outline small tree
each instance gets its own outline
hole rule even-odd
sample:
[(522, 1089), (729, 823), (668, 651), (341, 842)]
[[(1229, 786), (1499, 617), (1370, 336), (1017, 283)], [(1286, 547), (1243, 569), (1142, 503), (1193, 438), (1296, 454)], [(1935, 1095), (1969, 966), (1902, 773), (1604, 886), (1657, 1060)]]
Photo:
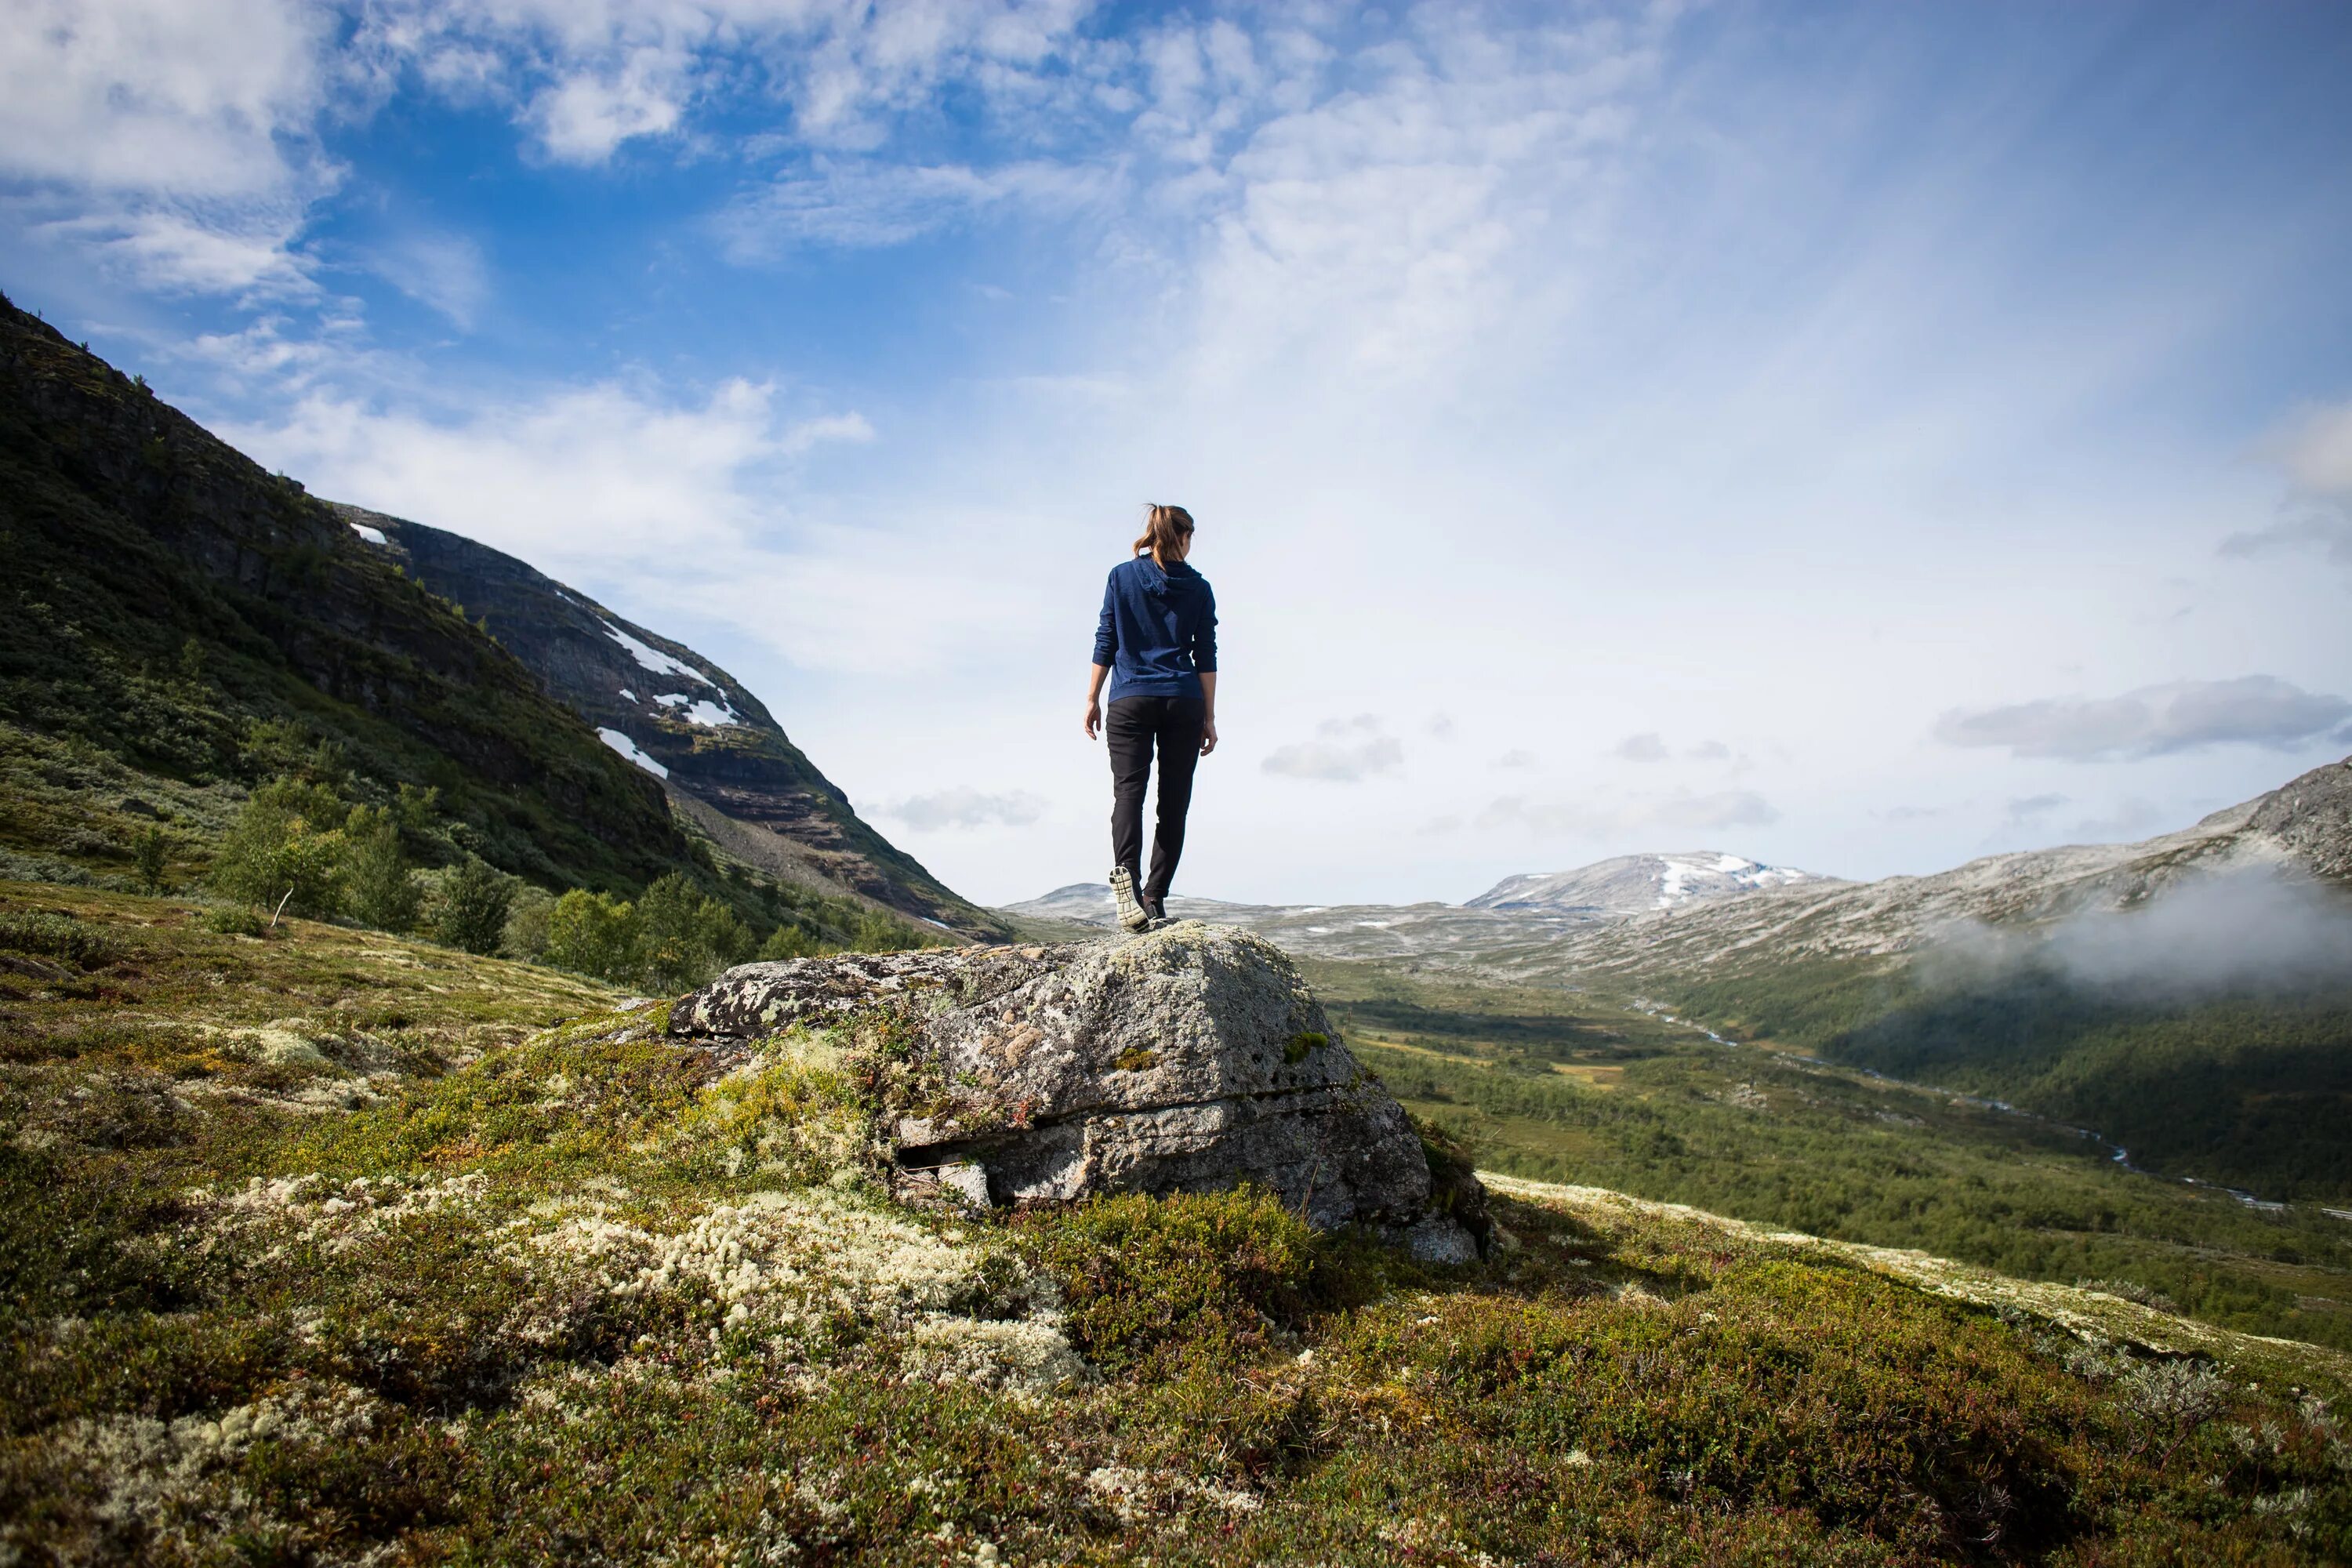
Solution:
[(635, 910), (630, 903), (602, 893), (574, 888), (557, 900), (550, 912), (544, 959), (550, 965), (614, 981), (631, 980), (638, 971), (639, 928)]
[(731, 910), (702, 895), (682, 873), (670, 873), (649, 887), (638, 905), (644, 983), (656, 990), (682, 991), (709, 979), (716, 972), (749, 957), (755, 945), (748, 930)]
[(780, 961), (818, 955), (823, 950), (821, 943), (808, 932), (795, 924), (785, 923), (772, 931), (760, 949), (758, 957), (764, 961)]
[(336, 880), (344, 843), (339, 826), (321, 828), (321, 821), (339, 824), (345, 813), (331, 792), (283, 778), (254, 793), (216, 854), (210, 878), (211, 888), (221, 895), (271, 912), (273, 922), (281, 912), (317, 918), (333, 915), (338, 905)]
[(861, 916), (854, 936), (854, 951), (867, 952), (888, 952), (924, 946), (921, 937), (904, 923), (875, 911), (870, 911)]
[(160, 894), (167, 890), (166, 875), (171, 842), (160, 826), (150, 825), (134, 842), (134, 865), (142, 889), (150, 894)]
[(377, 807), (353, 807), (343, 829), (346, 845), (343, 869), (345, 911), (362, 925), (403, 934), (415, 928), (421, 910), (423, 892), (404, 848), (399, 828), (390, 814)]
[(477, 857), (469, 855), (444, 878), (435, 921), (436, 934), (441, 942), (470, 953), (488, 955), (499, 951), (515, 889), (515, 879), (499, 871)]
[(501, 951), (505, 956), (522, 962), (536, 963), (544, 960), (550, 942), (551, 917), (556, 900), (543, 889), (527, 883), (518, 889), (503, 929)]

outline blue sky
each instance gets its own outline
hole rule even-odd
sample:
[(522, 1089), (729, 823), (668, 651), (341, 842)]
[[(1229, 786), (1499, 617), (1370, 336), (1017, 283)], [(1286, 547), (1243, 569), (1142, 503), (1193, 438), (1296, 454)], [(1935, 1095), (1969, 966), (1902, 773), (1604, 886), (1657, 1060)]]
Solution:
[(877, 822), (963, 891), (996, 902), (1102, 873), (1105, 763), (1076, 726), (1098, 584), (1150, 500), (1189, 504), (1224, 612), (1223, 749), (1204, 766), (1184, 889), (1250, 900), (1465, 898), (1498, 878), (1634, 850), (1718, 847), (1852, 877), (1935, 869), (1982, 852), (2169, 829), (2352, 748), (2352, 16), (2344, 5), (1103, 6), (757, 0), (425, 0), (328, 7), (262, 0), (18, 1), (0, 46), (0, 286), (314, 491), (463, 531), (514, 552), (731, 668)]

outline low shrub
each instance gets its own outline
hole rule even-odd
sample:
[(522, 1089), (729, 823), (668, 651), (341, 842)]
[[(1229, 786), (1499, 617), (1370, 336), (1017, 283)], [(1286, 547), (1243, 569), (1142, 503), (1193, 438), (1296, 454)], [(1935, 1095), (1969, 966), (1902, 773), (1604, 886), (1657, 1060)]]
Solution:
[(58, 959), (85, 970), (101, 967), (121, 956), (121, 945), (114, 937), (66, 915), (42, 912), (0, 913), (0, 951)]
[(1261, 1188), (1245, 1187), (1219, 1194), (1114, 1195), (1024, 1221), (1023, 1237), (1031, 1259), (1054, 1275), (1063, 1288), (1070, 1342), (1090, 1361), (1109, 1372), (1167, 1372), (1190, 1360), (1230, 1363), (1265, 1349), (1273, 1335), (1359, 1293), (1362, 1265)]

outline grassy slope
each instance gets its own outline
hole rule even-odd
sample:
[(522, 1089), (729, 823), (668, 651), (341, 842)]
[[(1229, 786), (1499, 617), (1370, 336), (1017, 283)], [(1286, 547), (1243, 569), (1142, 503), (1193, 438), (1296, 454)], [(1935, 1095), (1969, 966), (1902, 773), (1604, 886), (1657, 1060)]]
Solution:
[(1351, 1047), (1415, 1112), (1461, 1136), (1482, 1164), (1539, 1180), (1589, 1184), (1860, 1242), (1921, 1248), (2029, 1279), (2117, 1280), (2160, 1294), (2213, 1323), (2352, 1348), (2352, 1226), (2311, 1205), (2262, 1212), (2218, 1192), (2119, 1170), (2098, 1145), (2063, 1126), (1969, 1104), (1948, 1094), (1887, 1084), (1780, 1051), (1716, 1046), (1696, 1030), (1581, 995), (1412, 981), (1373, 965), (1309, 962), (1303, 966), (1347, 1030)]
[[(853, 938), (865, 905), (755, 867), (725, 876), (732, 858), (689, 823), (675, 822), (656, 782), (614, 753), (484, 630), (400, 572), (297, 483), (273, 477), (109, 366), (0, 300), (0, 876), (128, 886), (135, 840), (160, 823), (170, 844), (167, 885), (199, 879), (250, 785), (310, 759), (289, 752), (283, 735), (333, 742), (352, 799), (383, 805), (403, 785), (436, 788), (456, 843), (553, 891), (578, 885), (633, 896), (664, 873), (684, 870), (761, 934), (788, 921), (835, 942)], [(262, 720), (289, 727), (263, 745), (252, 726)]]
[(719, 1083), (596, 988), (511, 966), (309, 924), (266, 943), (205, 935), (171, 902), (19, 884), (0, 888), (0, 1541), (27, 1561), (345, 1561), (390, 1544), (400, 1562), (639, 1558), (856, 1563), (1527, 1563), (2327, 1561), (2352, 1547), (2352, 1450), (2327, 1401), (2344, 1393), (2340, 1357), (2209, 1336), (2189, 1360), (2161, 1319), (2063, 1290), (1987, 1309), (1886, 1277), (1874, 1262), (1708, 1220), (1557, 1191), (1499, 1199), (1510, 1242), (1490, 1265), (1432, 1275), (1351, 1242), (1320, 1240), (1250, 1197), (1111, 1204), (1012, 1221), (895, 1210), (869, 1184), (856, 1141), (827, 1144), (887, 1036), (803, 1040), (767, 1072)]
[[(0, 749), (16, 754), (48, 742), (154, 776), (160, 788), (243, 781), (261, 763), (245, 755), (248, 721), (277, 718), (341, 743), (352, 765), (380, 787), (436, 785), (486, 858), (546, 884), (639, 886), (672, 867), (684, 847), (656, 787), (603, 745), (488, 637), (355, 542), (348, 528), (297, 485), (273, 477), (98, 360), (0, 300), (0, 556), (7, 561), (7, 601), (0, 620)], [(129, 858), (117, 803), (89, 791), (92, 819), (76, 833), (14, 798), (0, 812), (0, 849), (102, 868)]]

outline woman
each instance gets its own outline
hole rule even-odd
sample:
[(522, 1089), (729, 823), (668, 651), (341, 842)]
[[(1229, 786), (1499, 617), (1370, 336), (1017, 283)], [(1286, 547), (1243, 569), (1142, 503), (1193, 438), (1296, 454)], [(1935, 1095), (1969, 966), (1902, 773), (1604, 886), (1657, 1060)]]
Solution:
[[(1181, 852), (1195, 763), (1216, 748), (1214, 604), (1208, 582), (1186, 563), (1195, 525), (1181, 507), (1153, 505), (1129, 558), (1110, 572), (1097, 627), (1083, 723), (1088, 738), (1107, 732), (1114, 785), (1111, 884), (1120, 926), (1137, 931), (1165, 921), (1164, 903)], [(1156, 746), (1160, 771), (1157, 821), (1150, 878), (1140, 874), (1142, 800)], [(1102, 700), (1106, 677), (1110, 677), (1107, 725)]]

